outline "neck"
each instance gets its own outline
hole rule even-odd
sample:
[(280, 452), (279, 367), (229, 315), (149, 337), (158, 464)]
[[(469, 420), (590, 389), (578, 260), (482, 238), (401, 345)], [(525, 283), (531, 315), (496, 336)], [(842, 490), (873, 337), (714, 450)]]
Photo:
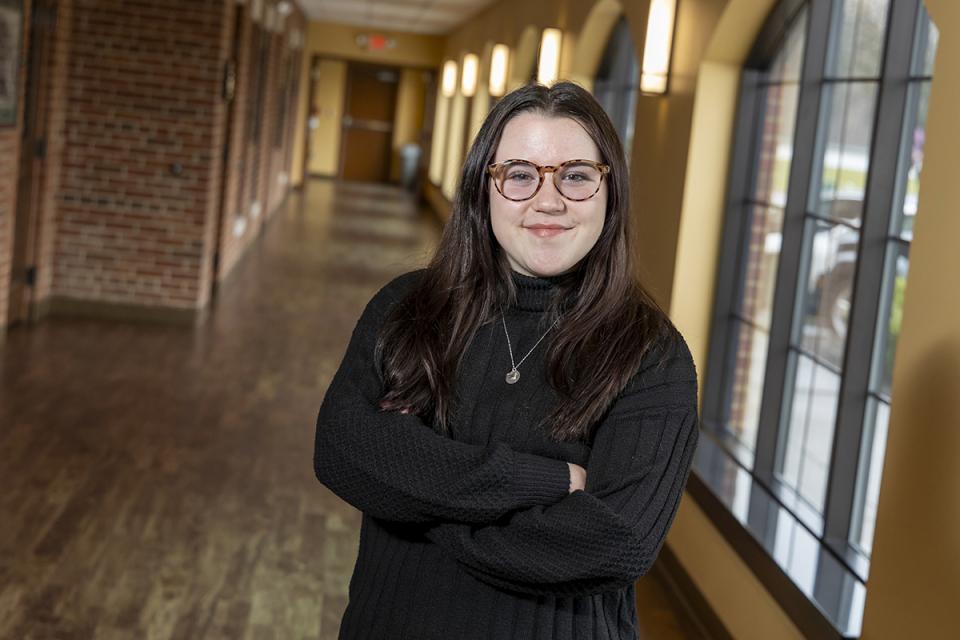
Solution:
[(524, 275), (516, 271), (511, 270), (512, 279), (516, 287), (517, 297), (515, 308), (525, 311), (545, 311), (549, 307), (555, 293), (560, 289), (561, 285), (573, 277), (573, 274), (562, 274), (554, 276), (541, 277)]

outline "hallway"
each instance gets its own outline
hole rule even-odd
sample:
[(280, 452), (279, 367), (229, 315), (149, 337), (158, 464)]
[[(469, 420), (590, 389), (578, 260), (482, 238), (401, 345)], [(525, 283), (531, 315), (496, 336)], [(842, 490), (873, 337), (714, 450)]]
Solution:
[(314, 421), (322, 396), (365, 301), (388, 279), (422, 263), (437, 230), (431, 219), (423, 219), (401, 191), (376, 187), (334, 187), (331, 182), (315, 182), (301, 195), (293, 195), (222, 289), (209, 317), (196, 328), (57, 319), (31, 329), (11, 331), (4, 351), (0, 395), (0, 460), (4, 485), (0, 507), (0, 638), (280, 638), (334, 636), (355, 554), (359, 515), (315, 482), (311, 462)]
[[(194, 327), (55, 318), (31, 329), (11, 331), (3, 354), (0, 395), (0, 466), (4, 488), (0, 503), (0, 639), (30, 638), (335, 638), (356, 553), (360, 514), (315, 481), (311, 461), (315, 415), (358, 316), (369, 297), (390, 278), (425, 263), (440, 230), (402, 191), (389, 187), (313, 181), (291, 196), (221, 290), (207, 318)], [(640, 580), (641, 623), (656, 640), (684, 637), (655, 580)]]

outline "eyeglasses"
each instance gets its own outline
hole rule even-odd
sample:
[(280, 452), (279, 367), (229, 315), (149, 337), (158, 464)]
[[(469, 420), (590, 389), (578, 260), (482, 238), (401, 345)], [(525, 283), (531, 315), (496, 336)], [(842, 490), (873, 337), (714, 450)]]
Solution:
[(569, 160), (556, 166), (541, 166), (526, 160), (511, 159), (487, 166), (487, 173), (492, 177), (497, 191), (505, 198), (512, 201), (522, 201), (531, 199), (538, 193), (543, 184), (546, 172), (552, 172), (554, 184), (561, 196), (572, 201), (582, 201), (593, 197), (600, 189), (604, 177), (610, 170), (609, 165), (590, 160), (580, 159)]

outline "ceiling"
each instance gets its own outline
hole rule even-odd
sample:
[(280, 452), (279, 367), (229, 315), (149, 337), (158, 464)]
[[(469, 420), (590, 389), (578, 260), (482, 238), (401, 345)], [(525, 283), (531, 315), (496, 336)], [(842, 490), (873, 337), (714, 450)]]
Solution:
[(491, 4), (493, 0), (296, 0), (311, 20), (344, 24), (382, 30), (428, 34), (447, 34)]

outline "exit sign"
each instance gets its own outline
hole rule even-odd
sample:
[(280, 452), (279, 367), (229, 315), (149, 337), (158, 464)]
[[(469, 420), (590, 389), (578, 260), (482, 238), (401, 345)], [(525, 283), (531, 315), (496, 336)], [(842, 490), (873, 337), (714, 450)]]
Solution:
[(357, 45), (362, 49), (373, 51), (381, 51), (395, 48), (396, 44), (396, 40), (383, 34), (373, 33), (361, 33), (356, 36), (355, 40)]

